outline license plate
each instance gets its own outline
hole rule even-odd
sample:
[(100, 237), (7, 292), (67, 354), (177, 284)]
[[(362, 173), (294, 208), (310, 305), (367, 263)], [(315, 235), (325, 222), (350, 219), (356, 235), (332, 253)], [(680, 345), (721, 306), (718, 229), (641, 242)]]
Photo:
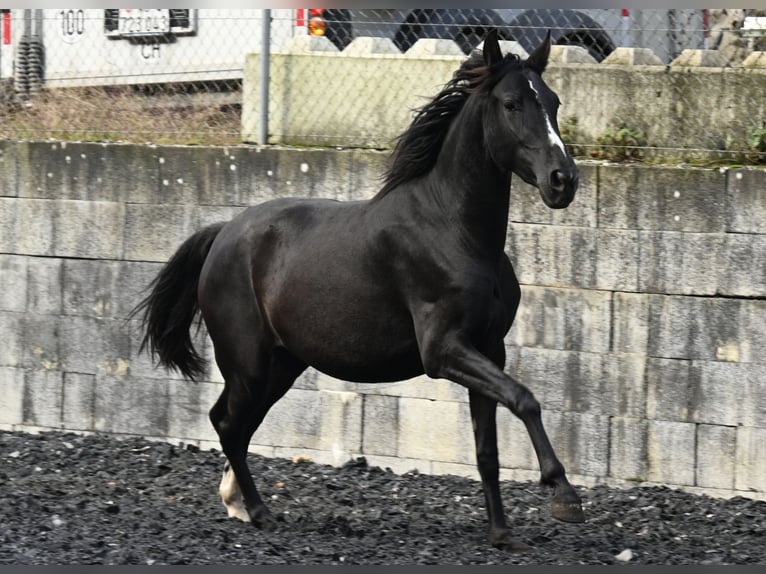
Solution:
[(121, 35), (126, 36), (148, 36), (163, 35), (170, 32), (170, 16), (169, 9), (119, 9), (119, 30)]

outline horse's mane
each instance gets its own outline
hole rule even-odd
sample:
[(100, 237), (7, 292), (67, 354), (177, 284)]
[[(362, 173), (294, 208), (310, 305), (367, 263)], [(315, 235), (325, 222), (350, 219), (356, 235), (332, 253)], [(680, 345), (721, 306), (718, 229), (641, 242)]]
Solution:
[(415, 116), (409, 127), (397, 138), (388, 169), (384, 174), (384, 184), (376, 197), (380, 197), (402, 184), (428, 173), (434, 166), (451, 123), (463, 107), (469, 96), (474, 93), (489, 91), (508, 71), (510, 67), (522, 65), (519, 57), (513, 54), (508, 54), (500, 61), (490, 67), (485, 64), (481, 51), (474, 51), (468, 59), (464, 61), (444, 88), (426, 105), (416, 110)]

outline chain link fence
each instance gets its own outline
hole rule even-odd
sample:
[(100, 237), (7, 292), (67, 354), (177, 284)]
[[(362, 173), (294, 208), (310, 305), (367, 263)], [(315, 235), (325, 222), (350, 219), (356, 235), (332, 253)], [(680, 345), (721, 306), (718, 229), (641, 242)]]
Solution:
[[(629, 10), (625, 9), (410, 9), (406, 10), (300, 9), (246, 10), (234, 9), (3, 9), (0, 14), (0, 137), (7, 139), (50, 139), (228, 145), (251, 141), (242, 117), (259, 117), (271, 143), (353, 146), (391, 147), (395, 135), (386, 130), (406, 127), (414, 104), (435, 93), (464, 56), (480, 43), (487, 29), (496, 27), (510, 50), (529, 54), (550, 29), (555, 45), (578, 48), (556, 52), (548, 80), (564, 101), (558, 120), (565, 140), (579, 156), (625, 159), (652, 157), (653, 150), (694, 152), (729, 161), (763, 162), (766, 149), (766, 63), (759, 52), (766, 51), (766, 11), (722, 9)], [(270, 83), (268, 108), (259, 108), (246, 83), (264, 86), (264, 77), (246, 78), (246, 55), (263, 52), (264, 14), (269, 16)], [(392, 80), (412, 74), (418, 48), (422, 54), (418, 70), (439, 69), (404, 106), (385, 90), (410, 88)], [(382, 117), (354, 101), (361, 81), (374, 83), (377, 108), (401, 105), (390, 112), (400, 119), (383, 126)], [(345, 65), (360, 45), (360, 38), (371, 38), (363, 65)], [(339, 116), (349, 125), (345, 134), (328, 129), (321, 119)], [(355, 124), (376, 128), (376, 117), (381, 135), (360, 140)], [(613, 89), (628, 84), (633, 95)]]

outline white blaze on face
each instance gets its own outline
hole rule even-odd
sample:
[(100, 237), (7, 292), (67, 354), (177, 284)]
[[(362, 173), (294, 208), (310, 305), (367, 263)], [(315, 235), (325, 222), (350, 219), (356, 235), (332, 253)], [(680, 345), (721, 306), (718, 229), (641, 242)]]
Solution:
[(227, 461), (224, 466), (222, 478), (219, 487), (219, 492), (222, 498), (224, 506), (227, 508), (228, 516), (232, 518), (237, 518), (245, 522), (250, 522), (250, 518), (244, 505), (242, 494), (233, 471)]
[[(556, 132), (553, 127), (547, 112), (541, 102), (540, 102), (546, 126), (550, 144), (554, 147), (558, 147), (562, 153), (566, 156), (566, 152), (565, 147), (561, 139)], [(529, 82), (530, 87), (539, 101), (539, 93), (533, 83), (531, 78)]]

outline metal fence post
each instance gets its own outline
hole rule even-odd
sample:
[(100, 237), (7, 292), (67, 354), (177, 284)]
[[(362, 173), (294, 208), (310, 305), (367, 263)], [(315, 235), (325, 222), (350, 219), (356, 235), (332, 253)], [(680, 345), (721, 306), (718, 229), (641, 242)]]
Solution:
[(269, 90), (270, 68), (270, 41), (271, 13), (271, 9), (263, 9), (262, 20), (262, 40), (260, 62), (261, 60), (260, 99), (260, 121), (258, 139), (258, 144), (265, 145), (268, 143), (268, 126)]

